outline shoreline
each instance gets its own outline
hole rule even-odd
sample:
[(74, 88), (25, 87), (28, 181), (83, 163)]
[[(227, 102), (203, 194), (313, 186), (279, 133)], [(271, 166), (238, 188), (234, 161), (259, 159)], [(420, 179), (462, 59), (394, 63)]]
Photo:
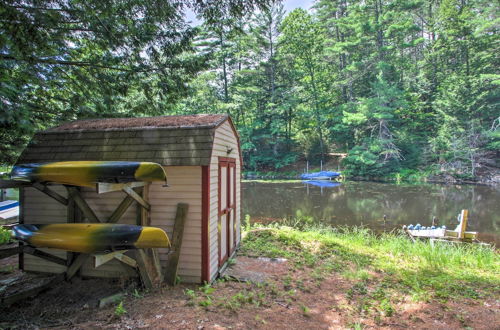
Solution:
[[(435, 179), (415, 180), (406, 180), (404, 179), (398, 180), (391, 178), (376, 178), (354, 177), (348, 177), (341, 180), (330, 180), (333, 182), (342, 182), (346, 181), (363, 182), (375, 182), (384, 183), (403, 184), (401, 183), (410, 184), (448, 184), (471, 185), (497, 186), (500, 185), (500, 181), (481, 181), (459, 180), (439, 180)], [(298, 176), (260, 175), (248, 175), (244, 173), (243, 174), (242, 182), (300, 182), (304, 181)]]

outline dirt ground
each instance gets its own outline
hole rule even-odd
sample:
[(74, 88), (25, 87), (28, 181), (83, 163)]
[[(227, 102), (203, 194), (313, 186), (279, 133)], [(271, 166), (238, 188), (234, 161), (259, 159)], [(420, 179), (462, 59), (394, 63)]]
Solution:
[[(166, 286), (153, 292), (140, 291), (134, 282), (96, 279), (75, 279), (71, 283), (63, 282), (37, 296), (8, 307), (0, 307), (0, 329), (17, 328), (21, 329), (38, 328), (72, 329), (93, 328), (118, 329), (148, 328), (179, 329), (328, 329), (361, 328), (391, 329), (404, 328), (427, 329), (500, 329), (500, 302), (496, 296), (479, 300), (466, 299), (444, 302), (414, 302), (408, 297), (401, 297), (391, 314), (367, 312), (359, 307), (364, 295), (353, 292), (353, 282), (334, 273), (320, 282), (314, 280), (306, 270), (295, 271), (294, 277), (302, 279), (299, 286), (292, 286), (286, 281), (290, 274), (287, 262), (243, 257), (238, 257), (230, 279), (215, 282), (212, 286), (201, 286), (181, 284), (173, 288)], [(119, 292), (126, 292), (121, 309), (115, 304), (102, 308), (97, 307), (99, 299)], [(235, 279), (242, 273), (258, 274), (258, 282), (242, 282)]]

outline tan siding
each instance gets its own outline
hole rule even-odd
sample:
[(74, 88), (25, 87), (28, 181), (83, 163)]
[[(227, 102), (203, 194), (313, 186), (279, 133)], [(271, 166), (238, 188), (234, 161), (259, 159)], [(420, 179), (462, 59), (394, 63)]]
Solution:
[[(236, 159), (236, 176), (237, 180), (236, 191), (237, 189), (236, 203), (238, 211), (236, 213), (237, 229), (237, 242), (239, 242), (239, 238), (240, 232), (239, 228), (240, 218), (240, 199), (241, 197), (239, 193), (240, 185), (240, 168), (241, 166), (238, 151), (238, 144), (237, 139), (232, 130), (230, 123), (226, 120), (215, 132), (214, 141), (214, 145), (210, 162), (211, 169), (210, 172), (210, 210), (209, 214), (210, 230), (210, 276), (212, 280), (217, 275), (218, 267), (218, 239), (217, 235), (218, 209), (218, 204), (217, 200), (218, 196), (218, 157), (230, 157)], [(230, 155), (227, 154), (228, 147), (232, 149)]]
[[(183, 282), (201, 282), (201, 167), (196, 166), (182, 167), (166, 167), (169, 187), (164, 187), (160, 184), (150, 185), (151, 225), (164, 229), (171, 239), (174, 224), (177, 202), (189, 203), (188, 219), (185, 225), (182, 250), (180, 255), (179, 274)], [(25, 194), (25, 223), (65, 223), (67, 218), (66, 207), (60, 204), (44, 194), (33, 188), (27, 188)], [(90, 188), (82, 188), (82, 195), (100, 219), (105, 219), (109, 217), (126, 195), (122, 192), (115, 192), (103, 194), (98, 194)], [(94, 259), (90, 258), (82, 268), (82, 275), (90, 277), (118, 277), (126, 275), (134, 276), (134, 271), (115, 259), (94, 269)], [(25, 255), (25, 269), (30, 271), (49, 272), (57, 273), (66, 270), (63, 266), (50, 263), (39, 258)], [(136, 207), (134, 202), (118, 223), (136, 224)], [(163, 266), (167, 265), (168, 255), (168, 249), (160, 249), (160, 256)], [(65, 259), (66, 252), (48, 249), (43, 249)], [(65, 188), (59, 185), (51, 187), (62, 195), (66, 196)]]
[[(24, 202), (22, 206), (24, 214), (24, 223), (29, 224), (38, 224), (65, 223), (67, 220), (67, 214), (66, 207), (45, 194), (33, 188), (24, 188)], [(24, 254), (24, 269), (27, 271), (50, 273), (60, 273), (65, 271), (65, 267), (60, 265), (49, 262), (43, 259), (26, 254)], [(55, 249), (40, 249), (43, 251), (65, 259), (67, 252)], [(66, 189), (62, 186), (51, 186), (50, 188), (65, 197), (67, 196)]]
[[(188, 216), (185, 226), (180, 258), (179, 265), (179, 275), (183, 282), (201, 282), (201, 167), (194, 166), (186, 167), (169, 167), (165, 167), (167, 175), (169, 187), (164, 187), (160, 184), (153, 184), (150, 188), (150, 201), (152, 209), (151, 216), (151, 225), (159, 227), (165, 230), (171, 239), (174, 223), (177, 203), (181, 202), (189, 204)], [(160, 251), (160, 259), (164, 261), (164, 267), (168, 258), (167, 254), (166, 251)]]

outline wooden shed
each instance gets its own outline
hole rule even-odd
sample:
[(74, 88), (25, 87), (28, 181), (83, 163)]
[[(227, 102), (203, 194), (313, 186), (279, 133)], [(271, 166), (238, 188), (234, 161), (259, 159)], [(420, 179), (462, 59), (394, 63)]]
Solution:
[[(167, 116), (140, 118), (124, 118), (83, 120), (68, 123), (36, 134), (19, 158), (17, 164), (88, 160), (99, 161), (146, 161), (159, 163), (165, 168), (168, 180), (168, 188), (157, 182), (148, 186), (148, 199), (151, 206), (150, 217), (150, 226), (161, 227), (171, 238), (177, 203), (189, 203), (189, 209), (184, 229), (178, 272), (183, 282), (197, 283), (213, 281), (240, 242), (240, 193), (241, 153), (238, 135), (230, 117), (226, 115), (189, 115), (185, 116)], [(68, 214), (68, 208), (33, 187), (20, 188), (21, 209), (19, 222), (27, 224), (62, 223), (71, 221), (72, 215)], [(123, 199), (125, 193), (118, 191), (99, 195), (94, 188), (82, 188), (81, 194), (98, 217), (107, 218)], [(134, 274), (116, 259), (96, 268), (89, 260), (80, 270), (81, 276), (96, 277), (120, 277)], [(27, 271), (57, 273), (64, 272), (65, 267), (31, 255), (20, 254), (20, 267)], [(121, 218), (120, 223), (136, 224), (136, 208), (130, 207)], [(168, 262), (169, 254), (167, 250), (159, 250), (160, 258), (163, 267)], [(65, 251), (43, 250), (62, 258), (66, 258)], [(63, 186), (52, 186), (61, 196), (68, 196)]]

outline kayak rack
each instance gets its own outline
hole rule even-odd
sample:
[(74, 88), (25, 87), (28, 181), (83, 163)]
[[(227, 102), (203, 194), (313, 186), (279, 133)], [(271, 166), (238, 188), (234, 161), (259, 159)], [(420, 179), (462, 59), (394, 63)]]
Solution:
[[(170, 254), (165, 274), (163, 273), (157, 248), (149, 248), (115, 251), (104, 254), (98, 254), (67, 252), (67, 259), (60, 258), (37, 248), (20, 242), (18, 246), (0, 250), (0, 259), (6, 258), (16, 254), (29, 254), (66, 267), (65, 272), (56, 276), (49, 284), (44, 284), (44, 289), (63, 280), (69, 281), (75, 276), (87, 260), (93, 258), (93, 266), (97, 267), (114, 259), (118, 260), (125, 266), (137, 273), (145, 288), (150, 289), (158, 288), (164, 281), (171, 285), (176, 285), (177, 273), (185, 221), (188, 213), (188, 204), (178, 203), (177, 208)], [(150, 182), (113, 183), (96, 183), (96, 189), (98, 194), (116, 191), (123, 191), (126, 195), (109, 217), (105, 219), (99, 219), (82, 195), (79, 186), (64, 185), (68, 194), (67, 198), (54, 191), (49, 185), (38, 182), (29, 183), (11, 180), (0, 180), (0, 188), (17, 188), (32, 187), (47, 195), (61, 204), (67, 207), (67, 223), (89, 222), (114, 224), (118, 222), (132, 204), (136, 201), (137, 207), (136, 225), (141, 226), (149, 226), (151, 222), (150, 214), (151, 206), (148, 201)], [(11, 304), (19, 300), (38, 294), (43, 289), (35, 287), (21, 294), (17, 293), (15, 297), (0, 297), (0, 305)], [(132, 252), (132, 256), (126, 255), (125, 252)]]

